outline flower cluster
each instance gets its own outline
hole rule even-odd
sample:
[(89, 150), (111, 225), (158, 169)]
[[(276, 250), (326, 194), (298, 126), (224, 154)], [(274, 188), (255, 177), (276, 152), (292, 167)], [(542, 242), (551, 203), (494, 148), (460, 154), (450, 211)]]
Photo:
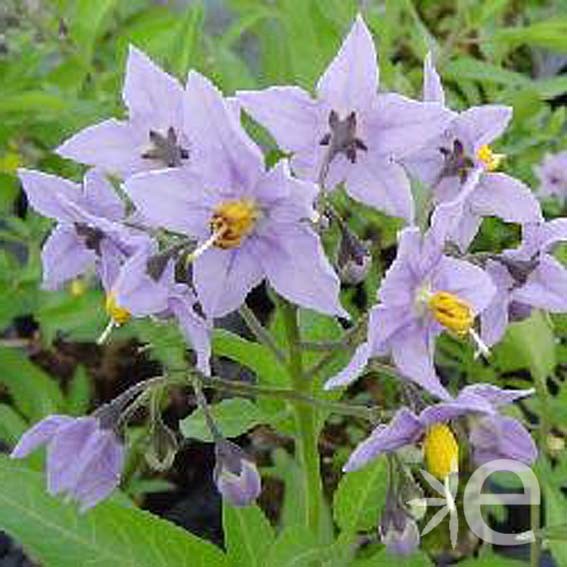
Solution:
[[(343, 188), (352, 199), (403, 220), (408, 225), (399, 232), (397, 256), (381, 282), (378, 298), (369, 315), (367, 336), (345, 369), (326, 383), (328, 389), (355, 381), (372, 357), (390, 357), (405, 382), (417, 384), (420, 395), (439, 399), (418, 413), (415, 407), (400, 409), (389, 425), (380, 425), (352, 454), (344, 470), (354, 470), (376, 456), (425, 439), (425, 461), (432, 475), (443, 480), (458, 465), (458, 444), (451, 428), (454, 420), (467, 418), (476, 463), (504, 456), (530, 463), (537, 457), (530, 435), (517, 420), (498, 413), (501, 407), (531, 393), (480, 385), (467, 386), (456, 395), (440, 380), (434, 364), (435, 340), (442, 332), (472, 343), (483, 356), (503, 335), (508, 323), (536, 309), (567, 313), (567, 270), (550, 254), (555, 243), (567, 239), (567, 219), (545, 222), (537, 199), (524, 183), (498, 170), (506, 159), (490, 147), (512, 120), (510, 107), (483, 104), (457, 113), (446, 106), (445, 95), (430, 54), (424, 64), (423, 101), (378, 91), (379, 77), (375, 47), (370, 32), (359, 15), (339, 51), (316, 85), (314, 96), (295, 86), (278, 86), (259, 91), (243, 91), (228, 99), (205, 76), (191, 70), (184, 85), (164, 72), (137, 49), (130, 47), (123, 96), (129, 118), (121, 121), (110, 119), (82, 130), (58, 147), (58, 154), (91, 167), (81, 185), (41, 172), (22, 170), (19, 175), (32, 207), (58, 222), (43, 249), (44, 283), (51, 290), (94, 267), (106, 292), (109, 330), (135, 317), (175, 318), (196, 353), (198, 370), (208, 375), (212, 321), (241, 307), (251, 289), (264, 280), (288, 302), (331, 316), (350, 318), (340, 301), (340, 279), (322, 247), (325, 221), (338, 223), (343, 235), (342, 256), (354, 250), (354, 279), (359, 281), (368, 267), (368, 254), (330, 205), (334, 192)], [(26, 434), (12, 455), (21, 458), (41, 443), (49, 443), (48, 473), (51, 492), (66, 492), (87, 508), (100, 500), (117, 484), (123, 456), (119, 436), (94, 417), (77, 420), (53, 415)], [(240, 506), (258, 497), (260, 487), (257, 469), (237, 447), (217, 439), (216, 482), (227, 499)], [(522, 225), (521, 247), (498, 254), (470, 255), (468, 249), (486, 215)], [(269, 131), (286, 157), (267, 170), (262, 152), (240, 124), (243, 110)], [(565, 195), (565, 186), (548, 161), (540, 170), (545, 191)], [(403, 533), (407, 519), (394, 512), (386, 523)], [(423, 192), (428, 209), (417, 214), (412, 190)], [(120, 180), (120, 194), (110, 180)]]

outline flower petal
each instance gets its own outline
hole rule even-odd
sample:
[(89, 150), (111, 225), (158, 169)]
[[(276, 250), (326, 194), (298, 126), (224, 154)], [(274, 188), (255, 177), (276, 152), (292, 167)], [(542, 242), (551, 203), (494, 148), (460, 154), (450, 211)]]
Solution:
[(335, 388), (349, 385), (357, 379), (363, 371), (367, 364), (371, 353), (369, 344), (366, 342), (358, 346), (353, 356), (347, 366), (341, 371), (326, 382), (324, 386), (325, 391)]
[(385, 159), (373, 152), (369, 151), (351, 169), (346, 184), (346, 189), (349, 195), (358, 201), (394, 216), (400, 217), (412, 224), (414, 216), (414, 205), (409, 181), (403, 168), (392, 160)]
[(253, 242), (249, 241), (238, 248), (231, 250), (224, 250), (212, 247), (195, 260), (193, 275), (198, 297), (206, 314), (211, 317), (221, 317), (235, 310), (243, 304), (249, 291), (263, 280), (264, 274), (260, 260)]
[(192, 163), (197, 170), (203, 173), (204, 178), (208, 184), (212, 183), (221, 189), (230, 189), (242, 195), (250, 193), (264, 169), (264, 163), (262, 153), (245, 132), (230, 106), (225, 101), (219, 90), (206, 78), (194, 70), (189, 72), (184, 100), (186, 121), (184, 129), (190, 143)]
[(60, 224), (53, 231), (45, 243), (42, 250), (43, 278), (43, 289), (52, 290), (59, 289), (64, 283), (86, 272), (90, 266), (94, 266), (97, 257), (94, 251), (87, 249), (84, 243), (77, 234), (73, 226)]
[(406, 445), (415, 443), (423, 433), (424, 428), (419, 419), (413, 412), (406, 408), (401, 408), (395, 415), (392, 420), (388, 425), (381, 425), (374, 429), (370, 436), (357, 446), (342, 470), (349, 472), (360, 469), (370, 461), (376, 458), (381, 454), (394, 451)]
[(483, 105), (470, 108), (460, 114), (453, 124), (456, 137), (460, 140), (473, 151), (475, 155), (479, 148), (484, 145), (489, 144), (503, 133), (512, 118), (512, 108), (507, 106), (499, 105)]
[(434, 65), (432, 53), (428, 52), (424, 61), (423, 82), (423, 100), (426, 102), (435, 102), (445, 105), (445, 95), (440, 77)]
[(296, 152), (308, 147), (315, 147), (319, 142), (317, 136), (320, 126), (320, 111), (318, 103), (303, 89), (293, 86), (276, 86), (260, 91), (238, 91), (237, 96), (244, 108), (257, 122), (265, 127), (273, 136), (282, 150)]
[(17, 444), (11, 452), (10, 457), (19, 459), (24, 458), (39, 447), (51, 441), (61, 427), (73, 421), (73, 417), (62, 415), (50, 415), (34, 425), (33, 427), (24, 433)]
[(86, 203), (85, 206), (93, 215), (104, 217), (114, 221), (120, 221), (125, 215), (125, 208), (124, 204), (117, 194), (110, 182), (102, 172), (95, 169), (88, 171), (84, 178), (84, 195)]
[(378, 86), (379, 75), (376, 51), (372, 37), (362, 17), (358, 15), (349, 33), (345, 39), (339, 51), (320, 79), (317, 86), (318, 96), (342, 116), (354, 110), (360, 111), (368, 106), (375, 97)]
[(340, 283), (323, 250), (319, 238), (310, 228), (297, 224), (282, 224), (272, 226), (272, 239), (263, 239), (260, 260), (270, 283), (279, 294), (298, 305), (324, 313), (349, 318), (348, 314), (341, 305), (339, 299)]
[(149, 141), (149, 133), (144, 133), (131, 124), (114, 119), (110, 119), (100, 123), (89, 126), (75, 134), (56, 149), (56, 153), (65, 158), (92, 166), (96, 166), (110, 173), (126, 177), (134, 173), (152, 168), (151, 160), (145, 160), (141, 157)]

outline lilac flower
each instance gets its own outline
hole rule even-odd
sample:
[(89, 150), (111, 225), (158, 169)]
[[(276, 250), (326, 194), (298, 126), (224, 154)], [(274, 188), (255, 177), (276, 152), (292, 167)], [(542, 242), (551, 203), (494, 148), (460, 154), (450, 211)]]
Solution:
[(206, 375), (210, 374), (210, 356), (211, 352), (210, 339), (213, 324), (200, 312), (197, 296), (186, 284), (177, 283), (174, 276), (175, 262), (173, 258), (159, 254), (155, 246), (150, 245), (143, 248), (123, 265), (117, 277), (107, 292), (106, 308), (111, 318), (110, 327), (127, 322), (132, 316), (139, 317), (153, 315), (161, 319), (175, 317), (184, 335), (193, 347), (197, 356), (197, 368)]
[(464, 388), (456, 398), (427, 407), (418, 415), (406, 408), (401, 408), (388, 425), (380, 425), (353, 452), (344, 468), (345, 471), (353, 471), (362, 467), (371, 460), (384, 453), (392, 452), (404, 446), (417, 443), (425, 435), (424, 449), (426, 464), (429, 472), (439, 479), (443, 480), (458, 467), (458, 444), (448, 425), (451, 421), (467, 415), (474, 461), (480, 465), (493, 460), (506, 458), (520, 461), (528, 465), (534, 462), (537, 457), (537, 448), (529, 433), (518, 420), (500, 414), (500, 409), (516, 400), (532, 394), (534, 390), (504, 390), (490, 384), (475, 384)]
[(219, 439), (215, 445), (216, 462), (214, 472), (214, 480), (217, 487), (224, 499), (234, 506), (241, 507), (250, 505), (258, 498), (261, 492), (261, 478), (255, 465), (241, 448), (225, 439)]
[(155, 225), (189, 235), (200, 242), (193, 256), (193, 276), (198, 297), (206, 313), (211, 316), (221, 316), (235, 309), (242, 304), (249, 290), (266, 278), (278, 293), (297, 304), (326, 313), (347, 316), (338, 299), (339, 281), (325, 256), (318, 237), (308, 224), (313, 215), (313, 202), (317, 191), (315, 185), (292, 178), (284, 160), (266, 173), (261, 153), (244, 132), (232, 108), (228, 106), (219, 92), (206, 78), (192, 71), (188, 76), (186, 97), (187, 114), (192, 116), (191, 131), (187, 132), (193, 152), (193, 167), (159, 171), (136, 175), (125, 182), (126, 190), (145, 218)]
[(120, 223), (124, 216), (124, 206), (114, 191), (108, 180), (98, 171), (92, 170), (85, 175), (82, 186), (65, 179), (52, 175), (30, 170), (20, 169), (19, 176), (31, 206), (40, 213), (59, 222), (44, 245), (42, 252), (44, 287), (48, 289), (57, 289), (65, 282), (76, 277), (95, 265), (102, 279), (114, 279), (121, 263), (147, 241), (147, 237), (143, 234), (128, 228)]
[(49, 493), (53, 495), (64, 494), (70, 499), (79, 502), (81, 511), (89, 509), (105, 498), (118, 486), (124, 462), (124, 449), (112, 429), (104, 428), (101, 421), (94, 417), (75, 418), (62, 415), (51, 415), (35, 425), (23, 435), (11, 454), (12, 458), (23, 458), (42, 445), (47, 445), (47, 481)]
[(445, 399), (451, 397), (440, 383), (434, 368), (433, 359), (435, 338), (445, 329), (460, 337), (470, 335), (479, 342), (473, 327), (475, 317), (487, 307), (495, 290), (490, 278), (479, 268), (467, 262), (443, 255), (444, 234), (452, 227), (451, 221), (458, 204), (456, 200), (455, 204), (440, 206), (431, 229), (423, 237), (417, 228), (407, 228), (400, 232), (397, 258), (387, 272), (378, 294), (381, 302), (371, 310), (368, 326), (368, 339), (357, 350), (349, 365), (341, 372), (326, 383), (326, 389), (350, 384), (361, 373), (370, 357), (391, 355), (396, 366), (403, 376), (419, 384), (435, 396)]
[[(483, 216), (495, 215), (508, 222), (524, 223), (541, 221), (542, 217), (538, 202), (528, 187), (518, 180), (496, 171), (505, 156), (492, 151), (490, 144), (503, 133), (512, 116), (512, 108), (500, 105), (484, 105), (470, 108), (460, 113), (453, 113), (453, 117), (443, 133), (409, 157), (404, 162), (410, 172), (432, 191), (435, 203), (452, 201), (459, 195), (467, 178), (476, 170), (481, 172), (477, 184), (469, 192), (460, 222), (456, 225), (451, 239), (464, 251), (476, 235)], [(425, 60), (423, 95), (425, 100), (444, 104), (445, 98), (440, 79), (429, 56)]]
[(538, 193), (540, 198), (544, 198), (554, 196), (563, 202), (567, 201), (567, 151), (563, 151), (556, 154), (547, 154), (541, 164), (535, 167), (534, 170), (540, 182)]
[(437, 103), (421, 103), (393, 93), (378, 94), (378, 69), (374, 44), (370, 32), (359, 14), (338, 53), (318, 82), (316, 100), (303, 90), (294, 86), (272, 87), (262, 91), (238, 92), (237, 96), (246, 111), (269, 130), (283, 150), (293, 153), (291, 163), (293, 171), (301, 178), (313, 181), (324, 181), (325, 171), (327, 185), (332, 188), (344, 181), (346, 190), (353, 198), (398, 217), (413, 222), (414, 208), (409, 182), (404, 170), (397, 161), (421, 148), (442, 131), (451, 115)]
[(182, 132), (182, 108), (183, 88), (177, 80), (160, 69), (145, 54), (130, 45), (128, 56), (124, 86), (122, 95), (129, 114), (128, 119), (123, 121), (112, 118), (86, 128), (65, 141), (56, 151), (62, 156), (86, 164), (99, 167), (107, 172), (125, 177), (136, 172), (166, 167), (178, 167), (188, 162), (190, 150), (188, 143)]
[(567, 269), (556, 259), (550, 253), (554, 245), (561, 241), (567, 241), (567, 219), (561, 218), (545, 223), (523, 225), (523, 241), (519, 248), (505, 251), (501, 254), (492, 256), (487, 262), (486, 269), (496, 286), (497, 291), (491, 303), (481, 316), (482, 339), (489, 345), (495, 344), (502, 338), (509, 321), (519, 320), (529, 316), (532, 308), (542, 309), (556, 313), (567, 313)]

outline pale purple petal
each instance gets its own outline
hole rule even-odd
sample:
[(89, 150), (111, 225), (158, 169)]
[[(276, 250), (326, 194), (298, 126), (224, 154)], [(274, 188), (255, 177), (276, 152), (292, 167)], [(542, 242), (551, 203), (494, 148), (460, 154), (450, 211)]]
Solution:
[(83, 241), (77, 234), (73, 226), (60, 224), (53, 231), (45, 243), (42, 250), (43, 278), (43, 287), (48, 290), (54, 290), (59, 288), (66, 282), (82, 274), (94, 265), (97, 257), (94, 251), (87, 249)]
[(110, 220), (117, 221), (122, 220), (125, 215), (125, 208), (124, 204), (105, 175), (99, 171), (94, 169), (87, 172), (84, 178), (83, 187), (85, 202), (85, 206), (93, 215), (104, 217)]
[(440, 382), (435, 370), (433, 362), (433, 354), (434, 344), (433, 340), (421, 326), (414, 324), (396, 334), (390, 341), (394, 363), (399, 371), (403, 376), (419, 385), (433, 395), (441, 399), (451, 399), (450, 395)]
[(359, 469), (381, 454), (394, 451), (406, 445), (415, 443), (424, 432), (424, 428), (417, 416), (407, 408), (402, 408), (396, 413), (391, 422), (387, 425), (380, 425), (371, 433), (369, 437), (359, 444), (350, 456), (346, 464), (343, 468), (344, 472), (349, 472)]
[(354, 354), (347, 366), (341, 371), (326, 382), (324, 386), (324, 390), (330, 390), (334, 388), (346, 386), (355, 381), (362, 373), (368, 362), (371, 352), (369, 344), (366, 342), (358, 346), (354, 353)]
[(238, 248), (230, 250), (224, 250), (214, 247), (204, 253), (196, 259), (193, 265), (194, 270), (193, 275), (198, 297), (206, 314), (211, 317), (220, 317), (229, 313), (242, 305), (249, 291), (263, 280), (264, 273), (254, 245), (249, 241), (244, 243)]
[(195, 71), (189, 72), (184, 100), (186, 123), (184, 129), (190, 143), (192, 163), (204, 176), (207, 183), (214, 183), (220, 189), (230, 189), (241, 194), (250, 193), (264, 169), (264, 163), (262, 154), (243, 129), (239, 121), (224, 100), (219, 90), (207, 79)]
[(123, 99), (129, 111), (130, 119), (148, 124), (156, 130), (166, 131), (170, 127), (181, 124), (181, 103), (183, 95), (183, 89), (180, 83), (173, 77), (162, 70), (146, 55), (131, 44), (129, 49), (123, 93)]
[(561, 264), (558, 260), (548, 255), (544, 255), (540, 257), (538, 267), (530, 276), (525, 285), (513, 291), (511, 296), (513, 300), (553, 312), (562, 313), (567, 311), (567, 268)]
[(534, 389), (514, 390), (500, 388), (492, 384), (486, 383), (480, 383), (467, 386), (463, 389), (463, 393), (470, 393), (483, 398), (491, 404), (496, 407), (510, 404), (520, 399), (530, 396), (534, 394)]
[(361, 110), (367, 107), (376, 95), (379, 77), (376, 51), (372, 37), (362, 17), (358, 15), (350, 31), (336, 56), (318, 82), (317, 88), (318, 96), (342, 116), (353, 110)]
[(470, 391), (466, 388), (461, 391), (456, 399), (449, 401), (433, 405), (428, 407), (420, 413), (419, 417), (424, 426), (429, 426), (438, 423), (445, 423), (457, 418), (473, 413), (488, 414), (488, 415), (495, 414), (495, 410), (490, 402), (474, 392)]
[(486, 270), (492, 279), (496, 287), (496, 292), (489, 305), (481, 314), (481, 337), (487, 346), (491, 346), (495, 344), (503, 337), (509, 322), (509, 312), (510, 296), (509, 291), (513, 285), (513, 281), (506, 267), (500, 263), (489, 259), (486, 265)]
[(533, 168), (540, 181), (540, 185), (538, 191), (539, 197), (555, 196), (562, 200), (567, 199), (567, 150), (553, 155), (547, 153), (541, 165)]
[(507, 106), (499, 105), (483, 105), (469, 108), (460, 114), (453, 124), (456, 136), (459, 139), (476, 154), (479, 148), (483, 145), (489, 144), (503, 133), (512, 118), (512, 108)]
[(57, 433), (59, 429), (73, 421), (73, 418), (65, 415), (52, 415), (45, 418), (23, 434), (19, 441), (12, 451), (9, 457), (19, 459), (24, 458), (39, 447), (50, 442)]
[(403, 218), (409, 223), (413, 223), (414, 213), (414, 205), (409, 180), (403, 168), (392, 160), (386, 159), (381, 157), (373, 151), (369, 151), (351, 168), (346, 185), (346, 190), (351, 197), (365, 204), (385, 212), (390, 215)]
[(68, 180), (54, 175), (32, 170), (19, 169), (18, 174), (24, 190), (31, 206), (38, 212), (45, 216), (62, 221), (72, 223), (76, 221), (75, 217), (62, 202), (62, 198), (68, 201), (78, 203), (82, 203), (83, 199), (79, 185)]
[(320, 128), (320, 111), (319, 104), (306, 92), (299, 87), (291, 86), (276, 86), (260, 91), (241, 91), (237, 92), (238, 99), (248, 113), (271, 133), (280, 147), (285, 150), (295, 152), (318, 145), (317, 134)]
[(361, 133), (361, 138), (368, 144), (369, 150), (381, 155), (398, 159), (407, 157), (426, 146), (442, 134), (453, 116), (451, 112), (437, 103), (426, 103), (413, 100), (397, 94), (390, 93), (379, 95), (371, 110), (365, 118), (364, 127), (365, 131)]
[(150, 160), (145, 160), (141, 157), (144, 152), (149, 141), (148, 135), (129, 122), (124, 122), (114, 119), (110, 119), (81, 130), (58, 147), (56, 151), (62, 157), (92, 166), (96, 166), (110, 173), (120, 175), (125, 177), (139, 171), (150, 169), (153, 165)]
[(279, 294), (298, 305), (324, 313), (349, 318), (348, 314), (341, 305), (339, 300), (340, 280), (332, 268), (324, 252), (318, 236), (310, 228), (297, 224), (282, 224), (272, 226), (271, 236), (269, 240), (263, 239), (263, 244), (259, 259), (269, 282)]
[(423, 100), (426, 102), (435, 102), (445, 105), (445, 95), (440, 77), (434, 65), (432, 53), (428, 52), (424, 62), (423, 91)]
[(448, 239), (458, 246), (459, 249), (462, 253), (467, 251), (479, 230), (482, 223), (482, 216), (473, 212), (469, 202), (465, 202), (464, 206), (458, 223), (452, 223), (453, 227)]
[(505, 174), (499, 173), (485, 173), (481, 177), (476, 189), (471, 194), (469, 201), (471, 209), (475, 214), (483, 216), (495, 215), (508, 222), (526, 223), (531, 222), (541, 222), (543, 219), (538, 201), (532, 192), (524, 183)]
[(490, 303), (496, 291), (496, 288), (489, 275), (482, 269), (468, 262), (454, 258), (444, 256), (441, 261), (439, 267), (436, 277), (432, 284), (435, 291), (447, 291), (455, 295), (471, 304), (475, 314), (481, 313)]
[(176, 168), (139, 174), (128, 179), (124, 184), (125, 190), (144, 217), (146, 221), (154, 225), (199, 238), (206, 238), (210, 233), (209, 225), (214, 205), (218, 202), (219, 197), (205, 187), (201, 178), (185, 168)]

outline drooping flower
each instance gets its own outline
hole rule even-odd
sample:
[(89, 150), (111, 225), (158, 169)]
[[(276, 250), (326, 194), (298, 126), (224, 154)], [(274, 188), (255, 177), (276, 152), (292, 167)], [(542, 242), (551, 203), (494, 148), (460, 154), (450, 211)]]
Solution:
[[(512, 116), (512, 108), (500, 105), (484, 105), (470, 108), (460, 113), (452, 113), (453, 117), (442, 134), (431, 140), (404, 161), (410, 172), (429, 188), (435, 203), (449, 202), (455, 199), (463, 189), (466, 180), (476, 171), (480, 172), (477, 185), (469, 192), (460, 222), (456, 224), (451, 239), (464, 251), (475, 236), (484, 216), (496, 216), (508, 222), (524, 223), (542, 221), (541, 209), (536, 198), (528, 187), (520, 181), (497, 170), (505, 156), (494, 152), (490, 146), (505, 130)], [(424, 100), (444, 104), (445, 98), (440, 78), (429, 55), (425, 60), (423, 94)]]
[(404, 407), (398, 410), (389, 425), (379, 425), (353, 452), (344, 468), (345, 472), (357, 470), (373, 459), (384, 453), (394, 452), (404, 446), (417, 443), (420, 439), (424, 438), (424, 457), (427, 470), (436, 478), (443, 480), (458, 469), (459, 446), (450, 426), (451, 421), (461, 417), (468, 416), (469, 439), (473, 449), (473, 459), (479, 465), (498, 459), (513, 459), (529, 465), (537, 459), (537, 448), (530, 434), (519, 420), (500, 414), (501, 408), (521, 398), (531, 395), (534, 390), (504, 390), (490, 384), (477, 384), (464, 387), (456, 398), (427, 407), (419, 415)]
[(185, 284), (176, 282), (174, 273), (175, 267), (175, 258), (159, 256), (156, 245), (152, 244), (144, 247), (123, 264), (118, 275), (107, 290), (106, 308), (111, 320), (110, 326), (120, 325), (127, 322), (132, 317), (141, 317), (153, 315), (161, 319), (175, 317), (185, 337), (193, 347), (196, 353), (198, 369), (205, 374), (210, 374), (210, 356), (211, 352), (210, 339), (212, 324), (199, 309), (199, 302), (194, 292)]
[(482, 269), (465, 261), (443, 255), (444, 236), (451, 228), (459, 202), (439, 207), (430, 230), (423, 237), (418, 228), (407, 228), (400, 232), (397, 257), (387, 272), (378, 293), (380, 303), (370, 311), (367, 341), (358, 347), (349, 365), (325, 384), (327, 389), (350, 384), (361, 373), (370, 357), (391, 355), (397, 368), (403, 376), (415, 382), (437, 397), (447, 400), (450, 396), (437, 377), (433, 362), (435, 339), (444, 329), (461, 338), (470, 336), (479, 344), (479, 339), (474, 328), (474, 318), (488, 306), (495, 290), (490, 278)]
[(47, 483), (49, 493), (53, 495), (62, 494), (79, 503), (81, 511), (85, 511), (107, 497), (119, 485), (121, 472), (124, 464), (124, 449), (113, 430), (104, 426), (102, 421), (93, 416), (77, 418), (63, 415), (51, 415), (35, 425), (23, 435), (11, 454), (12, 458), (23, 458), (42, 445), (47, 445)]
[(200, 302), (208, 316), (221, 316), (239, 307), (250, 289), (266, 278), (278, 293), (297, 304), (326, 313), (347, 316), (338, 300), (339, 282), (324, 254), (319, 238), (309, 225), (314, 213), (313, 204), (317, 191), (315, 185), (291, 177), (286, 162), (282, 161), (269, 171), (265, 171), (261, 152), (246, 135), (232, 109), (212, 83), (195, 71), (188, 76), (186, 97), (187, 115), (192, 116), (190, 131), (186, 132), (190, 140), (193, 154), (193, 168), (182, 168), (139, 174), (127, 180), (125, 189), (148, 222), (193, 237), (200, 243), (193, 255), (193, 279)]
[(545, 198), (554, 196), (562, 202), (567, 201), (567, 151), (563, 151), (556, 154), (547, 154), (540, 165), (534, 167), (534, 171), (539, 179), (540, 183), (538, 194), (540, 198)]
[(491, 303), (481, 315), (481, 336), (488, 345), (494, 344), (501, 339), (510, 321), (520, 320), (529, 316), (532, 308), (541, 309), (555, 313), (567, 313), (567, 268), (551, 254), (553, 248), (559, 241), (567, 241), (567, 219), (561, 218), (544, 223), (523, 225), (523, 241), (519, 248), (505, 251), (488, 259), (485, 268), (495, 283), (497, 291)]
[(255, 464), (239, 446), (225, 439), (218, 439), (215, 445), (215, 452), (216, 462), (213, 476), (217, 488), (225, 500), (234, 506), (241, 507), (250, 505), (258, 498), (261, 492), (261, 478)]
[(147, 242), (148, 237), (142, 233), (129, 228), (120, 223), (125, 214), (124, 207), (108, 180), (97, 170), (88, 171), (81, 185), (53, 175), (36, 171), (21, 169), (18, 174), (30, 204), (35, 210), (43, 215), (58, 221), (57, 225), (46, 242), (42, 251), (43, 273), (43, 286), (48, 289), (57, 289), (64, 283), (84, 273), (95, 265), (102, 280), (114, 278), (122, 262)]
[(397, 161), (419, 149), (442, 132), (451, 115), (438, 103), (421, 103), (393, 93), (378, 94), (378, 70), (376, 52), (370, 32), (359, 14), (338, 53), (318, 82), (316, 99), (297, 86), (271, 87), (263, 91), (238, 92), (237, 96), (246, 111), (269, 130), (283, 150), (292, 152), (291, 165), (295, 175), (311, 181), (325, 181), (329, 189), (344, 181), (346, 190), (353, 198), (395, 216), (413, 222), (414, 208), (409, 181), (404, 170)]
[(130, 45), (127, 59), (125, 80), (122, 95), (124, 103), (128, 110), (128, 120), (119, 120), (112, 118), (86, 128), (65, 141), (56, 151), (62, 156), (89, 165), (98, 167), (110, 173), (125, 177), (137, 172), (166, 167), (176, 167), (186, 164), (190, 157), (190, 148), (182, 130), (183, 119), (182, 112), (183, 87), (176, 79), (163, 71), (143, 53)]

